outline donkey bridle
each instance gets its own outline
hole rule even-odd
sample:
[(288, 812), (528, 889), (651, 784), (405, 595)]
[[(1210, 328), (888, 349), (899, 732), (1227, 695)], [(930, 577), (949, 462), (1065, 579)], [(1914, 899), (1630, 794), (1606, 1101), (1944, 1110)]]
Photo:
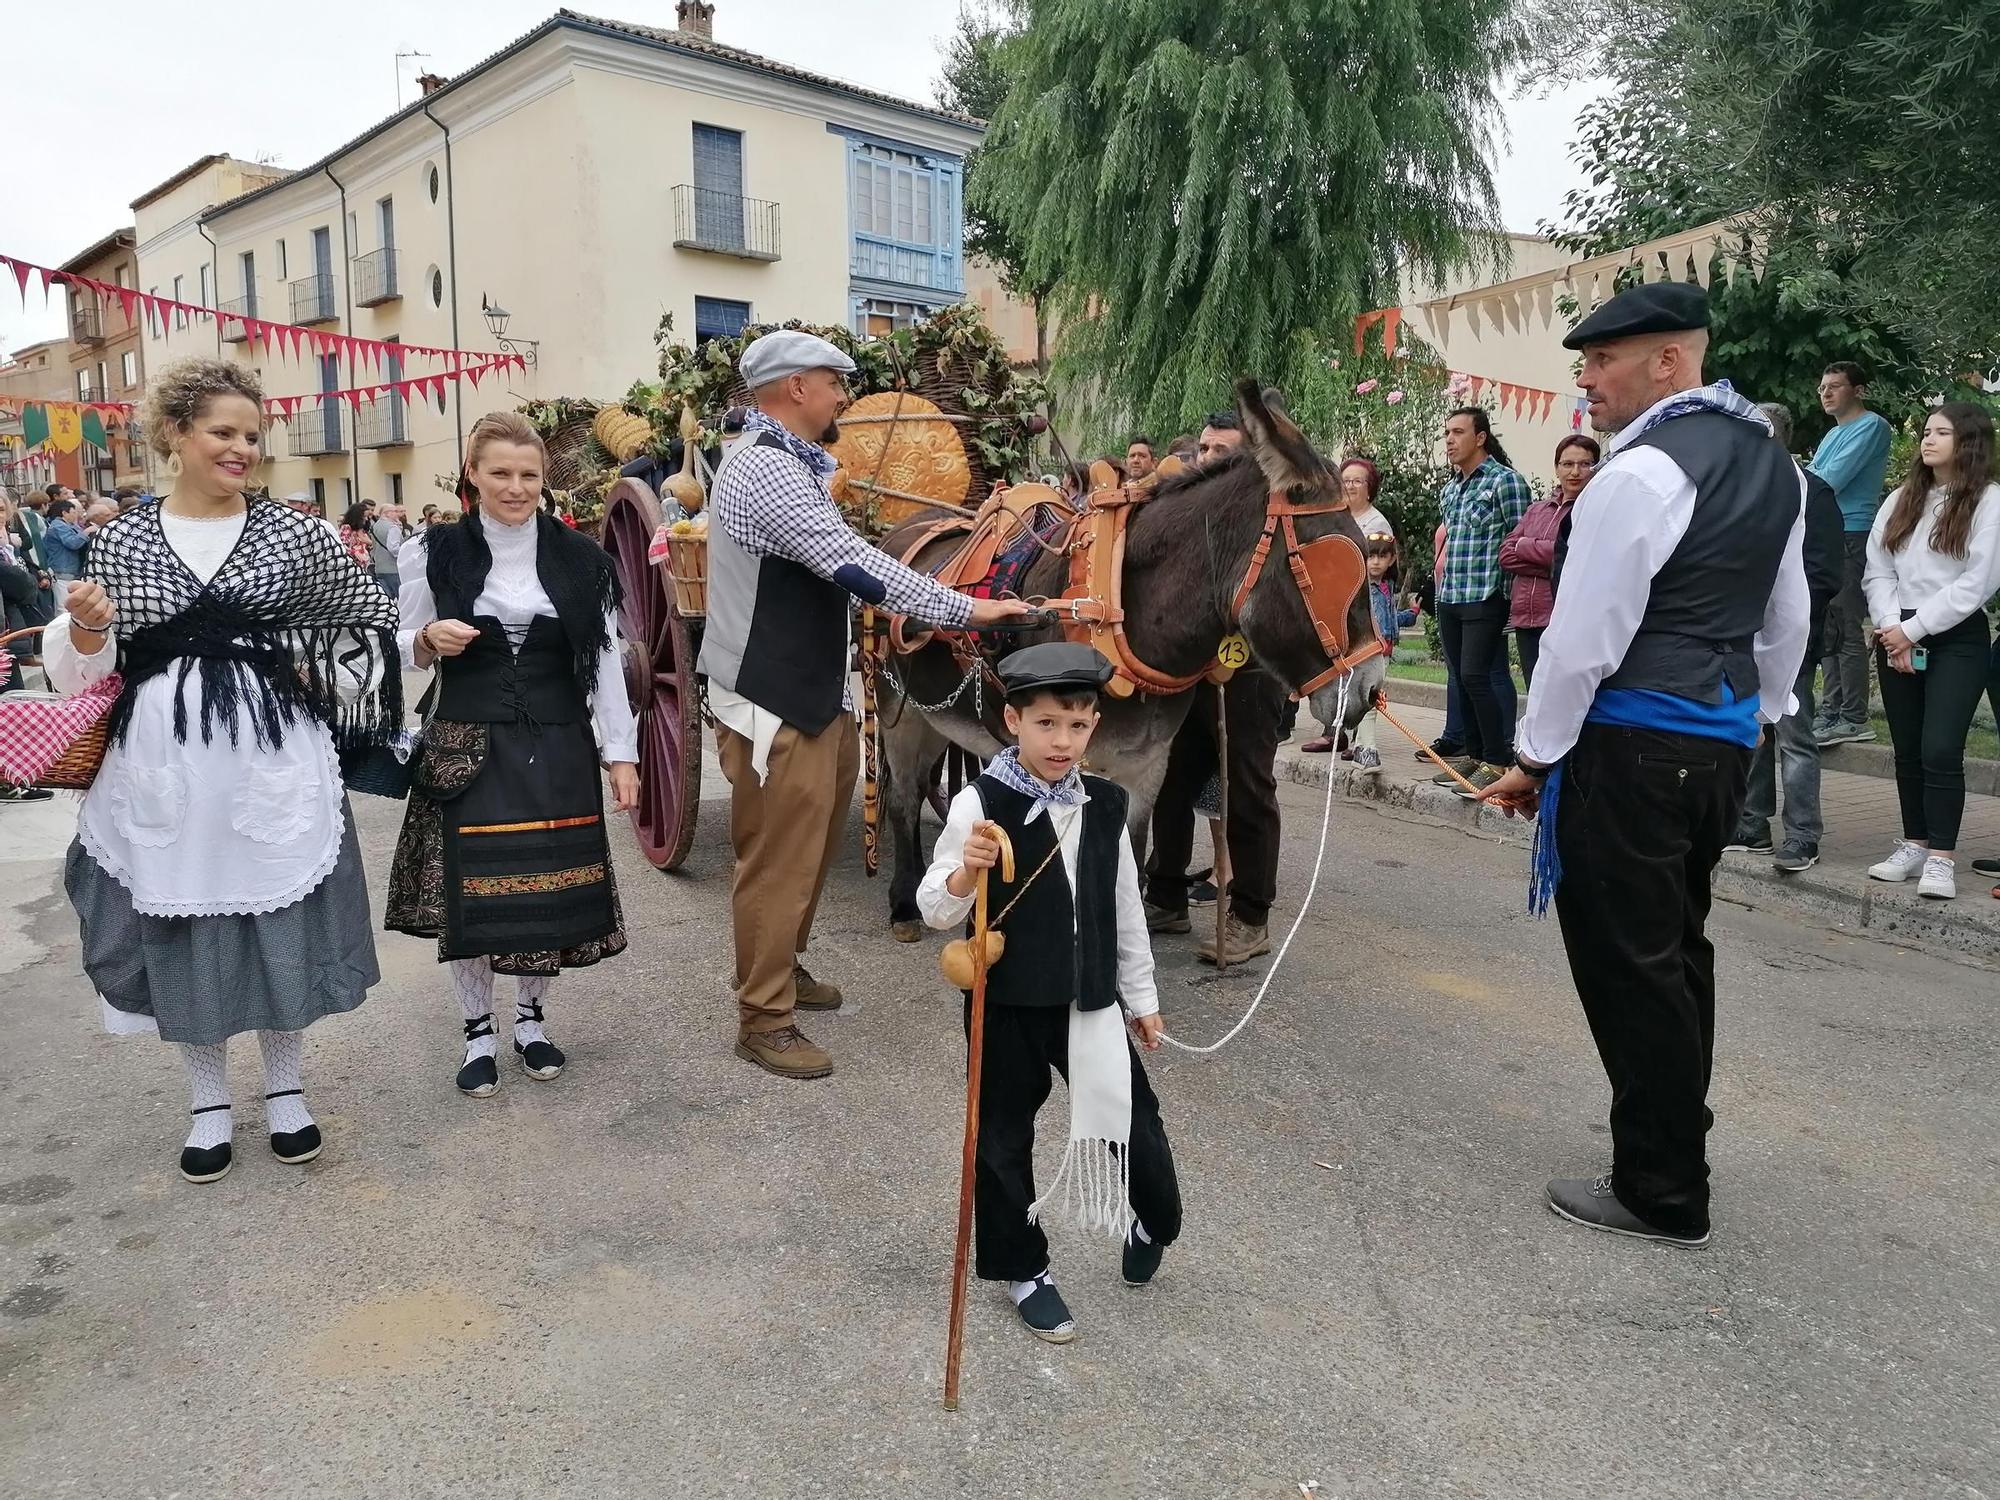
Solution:
[[(1295, 701), (1303, 699), (1327, 683), (1389, 649), (1373, 630), (1368, 641), (1349, 650), (1346, 644), (1346, 614), (1367, 573), (1360, 549), (1348, 538), (1335, 532), (1302, 544), (1296, 535), (1296, 517), (1332, 514), (1342, 508), (1338, 501), (1317, 500), (1303, 503), (1293, 500), (1286, 489), (1269, 490), (1264, 522), (1246, 572), (1233, 597), (1229, 617), (1235, 623), (1269, 559), (1275, 541), (1281, 533), (1283, 551), (1320, 646), (1331, 664), (1290, 695)], [(1338, 610), (1332, 621), (1323, 613), (1322, 598), (1327, 595)]]

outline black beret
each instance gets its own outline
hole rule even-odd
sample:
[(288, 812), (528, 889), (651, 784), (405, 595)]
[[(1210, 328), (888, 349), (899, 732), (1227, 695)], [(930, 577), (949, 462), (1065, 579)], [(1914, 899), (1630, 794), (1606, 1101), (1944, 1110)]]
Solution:
[(1562, 340), (1563, 347), (1576, 351), (1587, 345), (1633, 336), (1708, 328), (1710, 321), (1710, 305), (1706, 291), (1696, 284), (1665, 280), (1628, 288), (1601, 305)]
[(1038, 644), (1011, 653), (1000, 661), (997, 670), (1006, 694), (1036, 690), (1101, 692), (1113, 674), (1112, 664), (1091, 645), (1064, 641)]

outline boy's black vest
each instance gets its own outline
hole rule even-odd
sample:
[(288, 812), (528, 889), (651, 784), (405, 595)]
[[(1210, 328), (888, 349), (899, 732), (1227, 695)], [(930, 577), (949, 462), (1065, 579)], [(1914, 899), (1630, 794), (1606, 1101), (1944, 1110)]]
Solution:
[[(1024, 886), (1026, 890), (1000, 927), (1006, 937), (1005, 954), (988, 974), (987, 1000), (998, 1005), (1055, 1007), (1077, 1002), (1083, 1010), (1101, 1009), (1118, 1001), (1116, 887), (1127, 808), (1127, 794), (1113, 782), (1085, 776), (1090, 800), (1079, 808), (1049, 808), (1030, 824), (1023, 821), (1033, 805), (1029, 798), (985, 774), (974, 782), (988, 818), (1006, 831), (1014, 849), (1016, 882), (1004, 882), (997, 867), (989, 875), (989, 920), (997, 918)], [(1060, 853), (1051, 858), (1058, 828), (1081, 814), (1076, 893), (1072, 891)]]

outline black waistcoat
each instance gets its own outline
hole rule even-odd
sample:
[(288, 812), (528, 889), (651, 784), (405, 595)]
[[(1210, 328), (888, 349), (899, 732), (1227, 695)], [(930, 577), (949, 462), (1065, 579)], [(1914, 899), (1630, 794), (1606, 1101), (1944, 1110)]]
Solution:
[(1760, 685), (1753, 652), (1754, 637), (1761, 628), (1788, 538), (1801, 513), (1800, 474), (1787, 453), (1759, 425), (1706, 410), (1669, 420), (1649, 430), (1630, 446), (1658, 448), (1689, 476), (1697, 493), (1687, 531), (1653, 581), (1639, 629), (1619, 668), (1603, 681), (1606, 688), (1655, 690), (1710, 705), (1722, 703), (1725, 679), (1738, 701), (1757, 693)]
[[(1023, 886), (1027, 888), (1000, 928), (1006, 935), (1006, 952), (988, 975), (987, 1000), (1001, 1005), (1057, 1007), (1077, 1001), (1085, 1011), (1106, 1007), (1117, 1001), (1116, 881), (1127, 808), (1126, 793), (1113, 782), (1086, 776), (1090, 800), (1080, 808), (1050, 808), (1030, 824), (1023, 821), (1033, 804), (1029, 798), (985, 774), (974, 782), (989, 819), (1004, 828), (1014, 848), (1016, 882), (1005, 882), (996, 868), (989, 876), (989, 919), (998, 917)], [(1080, 814), (1082, 819), (1075, 898), (1060, 853), (1054, 854), (1057, 826)], [(1046, 859), (1048, 867), (1029, 884)]]
[(551, 616), (535, 616), (517, 652), (497, 618), (481, 616), (468, 620), (482, 631), (478, 639), (458, 656), (440, 658), (436, 716), (449, 721), (472, 723), (532, 721), (549, 725), (587, 722), (590, 716), (586, 697), (576, 677), (570, 644), (559, 622)]

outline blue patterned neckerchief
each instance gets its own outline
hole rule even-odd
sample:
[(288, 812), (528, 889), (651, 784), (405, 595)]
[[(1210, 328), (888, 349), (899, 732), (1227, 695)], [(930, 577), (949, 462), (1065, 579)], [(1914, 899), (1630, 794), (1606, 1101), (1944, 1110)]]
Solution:
[[(1755, 405), (1737, 393), (1729, 381), (1724, 378), (1704, 387), (1691, 389), (1663, 402), (1615, 436), (1606, 456), (1614, 456), (1646, 432), (1671, 419), (1704, 411), (1712, 411), (1754, 423), (1770, 432), (1770, 422)], [(1544, 782), (1531, 846), (1528, 909), (1538, 917), (1544, 917), (1563, 872), (1557, 847), (1556, 826), (1565, 770), (1559, 761)]]
[(753, 408), (746, 413), (744, 427), (747, 432), (767, 433), (777, 438), (786, 449), (822, 480), (829, 479), (839, 465), (821, 446), (802, 439), (760, 410)]
[(1044, 781), (1021, 763), (1018, 746), (1007, 746), (986, 765), (985, 772), (1003, 785), (1031, 799), (1033, 805), (1022, 822), (1030, 823), (1050, 807), (1079, 807), (1090, 800), (1079, 769), (1073, 765), (1061, 781), (1053, 784)]

